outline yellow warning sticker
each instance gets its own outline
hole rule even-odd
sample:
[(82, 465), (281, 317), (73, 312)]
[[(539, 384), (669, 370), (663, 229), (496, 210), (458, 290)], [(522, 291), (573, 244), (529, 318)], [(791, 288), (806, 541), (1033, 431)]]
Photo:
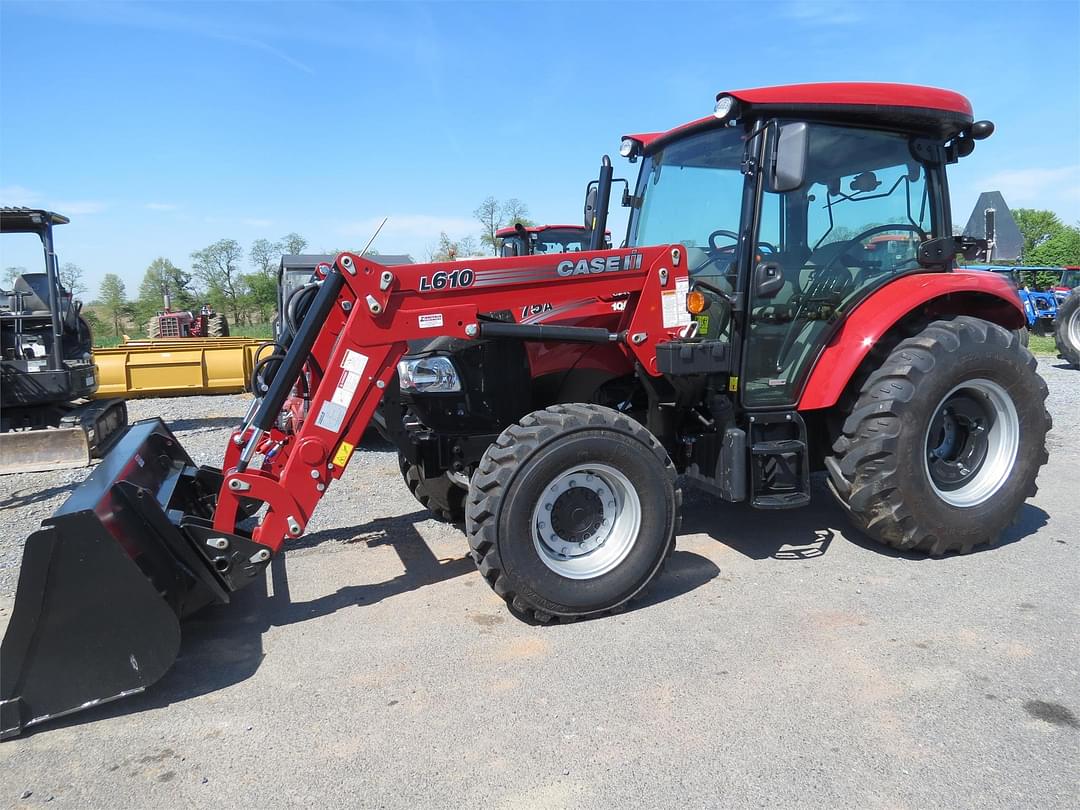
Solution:
[(729, 378), (728, 388), (729, 392), (734, 392), (738, 390), (738, 376), (732, 374)]
[(354, 449), (354, 445), (343, 441), (339, 446), (333, 458), (333, 462), (336, 466), (345, 467), (349, 460)]

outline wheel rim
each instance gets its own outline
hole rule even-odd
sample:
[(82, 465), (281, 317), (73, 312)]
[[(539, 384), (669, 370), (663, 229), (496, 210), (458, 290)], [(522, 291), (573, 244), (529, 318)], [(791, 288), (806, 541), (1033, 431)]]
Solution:
[[(1070, 315), (1067, 327), (1068, 340), (1074, 351), (1080, 348), (1080, 308), (1076, 308)], [(1080, 295), (1080, 292), (1074, 292), (1073, 295)]]
[(1019, 447), (1019, 420), (1013, 400), (1000, 385), (990, 380), (974, 379), (956, 386), (941, 400), (927, 429), (924, 456), (927, 476), (934, 491), (943, 501), (955, 507), (970, 508), (985, 502), (1003, 486), (1012, 472)]
[(532, 515), (531, 526), (533, 544), (542, 562), (555, 573), (571, 579), (591, 579), (607, 573), (624, 561), (636, 542), (641, 523), (641, 503), (638, 494), (625, 475), (611, 466), (600, 464), (582, 464), (561, 473), (545, 486)]

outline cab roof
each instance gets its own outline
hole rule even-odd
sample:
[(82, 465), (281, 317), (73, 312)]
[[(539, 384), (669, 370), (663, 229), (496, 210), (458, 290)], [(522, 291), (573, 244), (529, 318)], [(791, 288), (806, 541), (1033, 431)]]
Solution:
[[(585, 231), (584, 225), (552, 225), (548, 225), (528, 226), (523, 229), (529, 233), (539, 233), (551, 229), (566, 229)], [(508, 226), (496, 230), (496, 237), (500, 238), (504, 238), (515, 235), (516, 231), (516, 226)]]
[[(756, 113), (861, 123), (951, 138), (973, 122), (971, 104), (964, 96), (952, 91), (924, 86), (889, 83), (852, 82), (799, 84), (720, 92), (716, 97), (731, 96), (738, 101), (741, 109), (738, 118)], [(725, 125), (726, 122), (709, 115), (667, 131), (629, 134), (623, 137), (639, 141), (645, 154), (654, 151), (675, 138), (698, 131)]]
[(42, 231), (49, 225), (55, 225), (68, 224), (70, 220), (63, 215), (43, 209), (35, 209), (23, 207), (5, 207), (0, 207), (0, 232), (9, 233), (38, 233)]

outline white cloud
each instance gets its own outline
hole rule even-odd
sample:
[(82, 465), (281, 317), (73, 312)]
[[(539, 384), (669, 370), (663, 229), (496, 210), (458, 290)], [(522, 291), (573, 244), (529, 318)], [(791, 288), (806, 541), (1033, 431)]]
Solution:
[(167, 203), (149, 202), (151, 203), (146, 203), (144, 207), (149, 210), (158, 211), (172, 211), (177, 210), (179, 206), (175, 204)]
[(41, 195), (33, 190), (17, 185), (7, 185), (0, 188), (0, 203), (7, 206), (33, 206), (41, 200)]
[(0, 204), (11, 206), (19, 206), (41, 208), (46, 208), (67, 215), (86, 215), (99, 213), (107, 208), (108, 204), (102, 201), (90, 200), (57, 200), (32, 189), (17, 185), (0, 186)]

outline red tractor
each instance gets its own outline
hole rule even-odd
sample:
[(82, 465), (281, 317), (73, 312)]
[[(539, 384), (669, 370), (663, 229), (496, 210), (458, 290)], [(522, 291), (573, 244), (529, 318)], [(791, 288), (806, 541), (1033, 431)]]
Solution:
[(148, 338), (155, 339), (194, 338), (203, 337), (229, 337), (229, 326), (225, 315), (216, 311), (207, 303), (203, 304), (198, 313), (191, 311), (172, 311), (169, 294), (165, 292), (164, 297), (164, 309), (148, 321), (147, 328)]
[[(504, 257), (575, 252), (588, 249), (591, 232), (588, 227), (581, 225), (555, 225), (525, 226), (520, 223), (497, 230), (496, 237), (501, 240), (499, 252)], [(610, 231), (606, 235), (604, 247), (611, 248)]]
[[(515, 613), (541, 622), (599, 615), (620, 608), (652, 582), (675, 544), (679, 521), (679, 476), (724, 502), (746, 502), (761, 510), (799, 508), (811, 500), (810, 473), (822, 470), (857, 528), (886, 545), (939, 555), (994, 541), (1034, 491), (1050, 421), (1035, 361), (1014, 335), (1024, 316), (1009, 282), (993, 274), (956, 270), (953, 258), (980, 250), (979, 240), (953, 236), (945, 171), (994, 130), (955, 92), (903, 85), (824, 83), (720, 93), (712, 115), (666, 132), (627, 136), (620, 151), (641, 167), (633, 193), (626, 248), (599, 250), (613, 179), (607, 158), (587, 202), (591, 249), (578, 253), (519, 256), (391, 267), (349, 252), (317, 268), (318, 292), (307, 296), (262, 372), (266, 387), (231, 436), (220, 468), (195, 465), (160, 419), (139, 423), (26, 545), (15, 606), (0, 655), (0, 734), (12, 736), (31, 724), (147, 688), (168, 669), (178, 650), (181, 618), (261, 578), (274, 555), (305, 530), (318, 503), (338, 479), (381, 404), (381, 424), (429, 480), (448, 473), (466, 485), (464, 531), (480, 574)], [(882, 234), (913, 235), (915, 255), (877, 257)], [(410, 342), (437, 337), (446, 345), (403, 360)], [(515, 315), (538, 301), (552, 306), (535, 317)]]

